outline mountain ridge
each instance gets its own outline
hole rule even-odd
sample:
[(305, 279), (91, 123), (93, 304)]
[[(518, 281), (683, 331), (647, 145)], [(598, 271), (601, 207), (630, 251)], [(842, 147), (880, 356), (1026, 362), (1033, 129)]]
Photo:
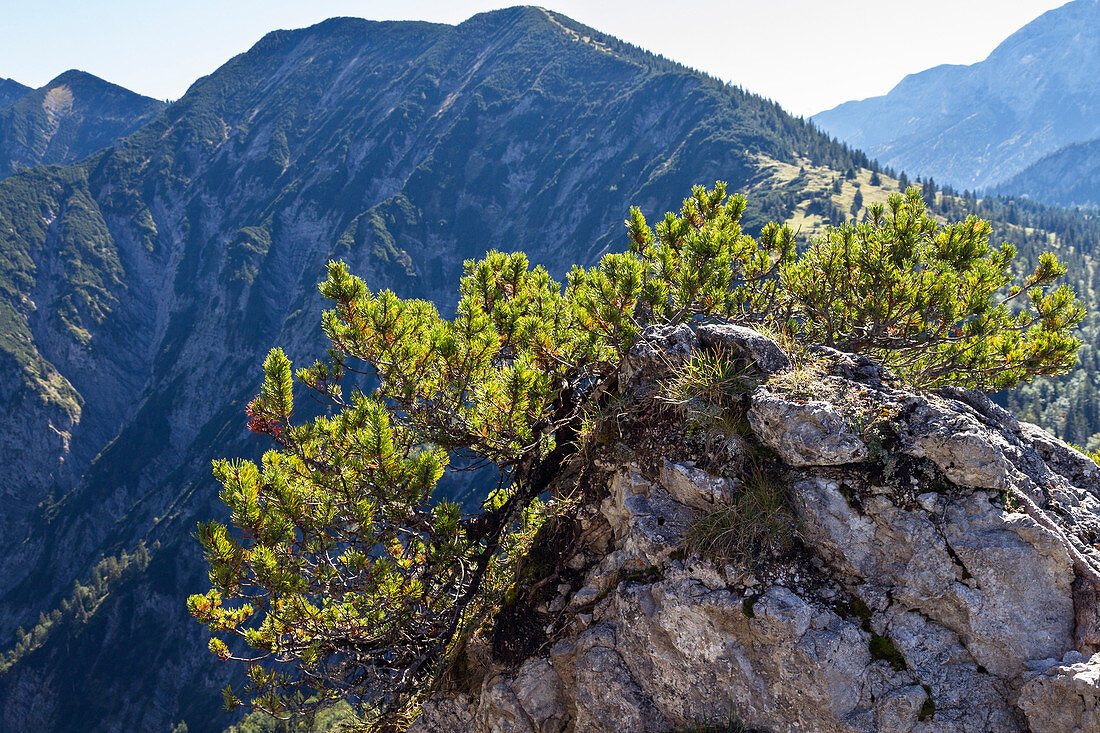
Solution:
[(0, 110), (9, 106), (21, 97), (33, 89), (20, 83), (12, 79), (0, 77)]
[(1045, 156), (992, 189), (990, 193), (997, 194), (1027, 197), (1044, 203), (1072, 208), (1077, 207), (1100, 209), (1100, 187), (1096, 182), (1100, 172), (1100, 138), (1088, 141), (1073, 143)]
[(166, 105), (162, 102), (143, 96), (83, 71), (73, 69), (62, 73), (40, 88), (28, 91), (0, 109), (0, 177), (6, 177), (21, 169), (47, 164), (65, 164), (74, 162), (110, 145), (120, 138), (134, 132), (153, 118)]
[(970, 189), (990, 187), (1066, 144), (1100, 137), (1100, 88), (1086, 72), (1100, 65), (1100, 46), (1093, 37), (1100, 26), (1100, 4), (1095, 0), (1075, 0), (1044, 14), (1011, 35), (984, 60), (973, 65), (941, 65), (905, 77), (886, 95), (844, 103), (810, 118), (823, 129), (894, 168)]

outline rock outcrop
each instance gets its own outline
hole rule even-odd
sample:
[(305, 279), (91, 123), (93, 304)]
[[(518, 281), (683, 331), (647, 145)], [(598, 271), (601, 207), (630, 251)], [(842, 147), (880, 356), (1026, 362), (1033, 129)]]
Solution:
[[(897, 389), (889, 374), (855, 357), (825, 350), (788, 360), (769, 358), (764, 336), (727, 331), (722, 338), (743, 339), (740, 352), (763, 368), (735, 407), (748, 420), (742, 434), (726, 436), (760, 468), (754, 480), (715, 442), (690, 409), (671, 425), (665, 415), (645, 427), (647, 439), (623, 436), (587, 467), (600, 476), (578, 512), (573, 540), (557, 546), (556, 578), (526, 608), (502, 612), (491, 635), (469, 642), (452, 690), (431, 698), (411, 730), (544, 733), (684, 731), (736, 722), (755, 731), (1100, 731), (1100, 652), (1096, 640), (1096, 591), (1089, 575), (1100, 563), (1100, 470), (1090, 459), (1031, 425), (1019, 422), (982, 395), (952, 388), (921, 395)], [(753, 557), (698, 557), (695, 539), (703, 519), (738, 501), (763, 475), (773, 482), (797, 524), (797, 537), (780, 551), (761, 550)], [(715, 338), (701, 328), (696, 339), (681, 331), (651, 330), (624, 372), (637, 396), (654, 392), (659, 365), (684, 361), (684, 349), (717, 348)]]

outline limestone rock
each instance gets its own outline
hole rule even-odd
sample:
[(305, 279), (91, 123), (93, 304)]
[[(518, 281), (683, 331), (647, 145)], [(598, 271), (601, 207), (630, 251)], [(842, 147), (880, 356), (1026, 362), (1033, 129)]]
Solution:
[(701, 345), (706, 348), (722, 347), (730, 350), (735, 357), (744, 359), (755, 364), (757, 368), (766, 373), (778, 372), (790, 367), (790, 359), (778, 344), (767, 336), (752, 329), (731, 324), (706, 324), (700, 326), (696, 332)]
[(601, 505), (601, 511), (607, 519), (616, 537), (616, 546), (638, 560), (635, 570), (661, 562), (681, 545), (686, 531), (696, 512), (671, 498), (665, 489), (649, 482), (634, 470), (620, 471), (612, 479), (609, 495)]
[(579, 733), (656, 733), (669, 730), (669, 723), (643, 692), (631, 674), (620, 654), (612, 648), (594, 645), (579, 654), (575, 664), (574, 695), (576, 710), (574, 732)]
[(785, 462), (794, 467), (838, 465), (855, 462), (866, 458), (868, 454), (866, 445), (850, 428), (847, 421), (833, 405), (823, 401), (798, 402), (787, 400), (762, 386), (754, 392), (748, 417), (754, 433), (764, 444), (778, 452)]
[(1026, 714), (1028, 723), (1033, 733), (1089, 733), (1100, 730), (1100, 653), (1090, 659), (1070, 664), (1052, 666), (1023, 687), (1020, 694), (1018, 705)]
[(409, 728), (408, 733), (471, 733), (475, 730), (474, 723), (474, 715), (477, 706), (468, 695), (462, 693), (436, 694), (423, 705), (420, 716)]
[(525, 661), (514, 678), (501, 676), (487, 681), (481, 695), (482, 703), (478, 715), (478, 729), (495, 733), (561, 733), (565, 728), (569, 718), (566, 708), (561, 679), (547, 660), (538, 657)]
[(837, 482), (819, 478), (795, 483), (804, 532), (852, 583), (859, 583), (864, 593), (876, 587), (900, 603), (937, 620), (958, 635), (976, 661), (993, 672), (1009, 677), (1022, 671), (1027, 660), (1058, 654), (1073, 645), (1074, 611), (1071, 589), (1073, 574), (1070, 561), (1056, 539), (1023, 514), (1007, 514), (979, 495), (951, 496), (932, 504), (933, 510), (898, 508), (886, 495), (870, 497), (857, 512), (840, 493)]
[(826, 358), (829, 362), (828, 367), (830, 373), (848, 380), (877, 387), (886, 382), (894, 381), (896, 377), (887, 369), (864, 355), (847, 353), (826, 346), (816, 345), (808, 348), (810, 352)]
[(725, 478), (713, 475), (693, 467), (665, 461), (659, 476), (660, 483), (676, 501), (687, 506), (699, 509), (707, 509), (732, 499), (734, 487), (732, 482)]
[(626, 383), (639, 375), (678, 365), (690, 359), (699, 345), (699, 341), (694, 330), (685, 323), (675, 327), (663, 326), (649, 326), (643, 331), (641, 339), (629, 350), (620, 370), (619, 381)]
[(981, 424), (975, 417), (936, 401), (926, 401), (918, 406), (908, 423), (910, 427), (906, 437), (910, 444), (909, 452), (913, 455), (927, 458), (934, 462), (952, 482), (964, 486), (999, 489), (1004, 488), (1011, 479), (1010, 465), (1005, 453), (1011, 445), (1005, 437)]

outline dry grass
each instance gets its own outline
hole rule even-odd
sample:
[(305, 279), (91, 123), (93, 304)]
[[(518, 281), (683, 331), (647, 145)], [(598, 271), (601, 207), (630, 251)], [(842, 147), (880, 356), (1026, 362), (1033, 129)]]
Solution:
[[(803, 200), (796, 205), (794, 213), (786, 223), (807, 238), (824, 230), (825, 223), (819, 215), (806, 213), (809, 201), (824, 194), (843, 211), (848, 212), (854, 200), (857, 189), (863, 196), (863, 208), (860, 212), (860, 217), (872, 203), (880, 202), (885, 203), (890, 194), (899, 192), (898, 181), (883, 174), (879, 175), (880, 183), (877, 187), (870, 184), (872, 173), (869, 169), (858, 169), (854, 180), (848, 180), (831, 168), (813, 165), (806, 161), (796, 164), (778, 161), (759, 154), (755, 162), (760, 168), (768, 173), (768, 177), (756, 185), (768, 189), (778, 188), (802, 175), (806, 183), (801, 195)], [(838, 193), (833, 191), (834, 182), (839, 176), (842, 190)]]
[(777, 554), (790, 546), (797, 534), (796, 518), (788, 503), (786, 486), (772, 478), (759, 464), (752, 464), (746, 469), (745, 478), (731, 502), (717, 506), (697, 519), (689, 529), (686, 540), (688, 550), (702, 557), (719, 562), (751, 567), (759, 561)]
[(739, 401), (742, 395), (751, 392), (760, 381), (750, 365), (745, 365), (725, 350), (698, 353), (688, 362), (677, 368), (672, 378), (661, 384), (659, 400), (670, 404), (683, 405), (696, 401), (723, 409), (727, 409)]

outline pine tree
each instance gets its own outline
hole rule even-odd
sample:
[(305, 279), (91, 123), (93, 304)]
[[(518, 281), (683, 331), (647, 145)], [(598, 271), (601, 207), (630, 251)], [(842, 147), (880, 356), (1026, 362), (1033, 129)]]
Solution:
[[(585, 412), (616, 394), (620, 362), (646, 326), (703, 319), (747, 324), (786, 334), (793, 343), (816, 343), (867, 353), (918, 387), (954, 383), (991, 391), (1070, 367), (1078, 344), (1069, 334), (1082, 315), (1069, 290), (1049, 287), (1066, 269), (1050, 254), (1042, 256), (1034, 273), (998, 300), (997, 293), (1011, 286), (1012, 247), (989, 248), (989, 225), (975, 218), (944, 227), (928, 216), (917, 188), (870, 207), (866, 223), (829, 229), (799, 256), (791, 229), (771, 223), (754, 239), (739, 226), (747, 203), (718, 184), (711, 191), (697, 186), (677, 214), (668, 213), (652, 228), (636, 207), (626, 221), (630, 250), (605, 256), (593, 269), (574, 268), (562, 285), (522, 255), (490, 252), (483, 261), (466, 263), (455, 317), (444, 319), (431, 303), (370, 290), (341, 263), (331, 262), (320, 293), (334, 305), (322, 319), (331, 346), (326, 358), (296, 373), (280, 348), (267, 355), (261, 391), (247, 407), (248, 427), (275, 443), (259, 462), (220, 459), (213, 467), (233, 525), (200, 523), (198, 534), (210, 566), (211, 591), (188, 599), (190, 613), (211, 628), (210, 651), (246, 666), (246, 689), (224, 691), (227, 704), (249, 703), (280, 716), (349, 699), (378, 726), (402, 718), (438, 680), (466, 636), (496, 609), (541, 521), (562, 505), (539, 500), (580, 445)], [(455, 503), (437, 498), (432, 491), (456, 455), (468, 465), (496, 464), (502, 480), (479, 513), (465, 517)], [(330, 409), (315, 419), (295, 419), (294, 381)], [(374, 378), (370, 393), (354, 385), (362, 373)], [(1015, 315), (1007, 302), (1028, 299)]]
[(937, 187), (933, 179), (930, 176), (929, 179), (922, 184), (922, 196), (925, 201), (934, 204), (936, 200)]

